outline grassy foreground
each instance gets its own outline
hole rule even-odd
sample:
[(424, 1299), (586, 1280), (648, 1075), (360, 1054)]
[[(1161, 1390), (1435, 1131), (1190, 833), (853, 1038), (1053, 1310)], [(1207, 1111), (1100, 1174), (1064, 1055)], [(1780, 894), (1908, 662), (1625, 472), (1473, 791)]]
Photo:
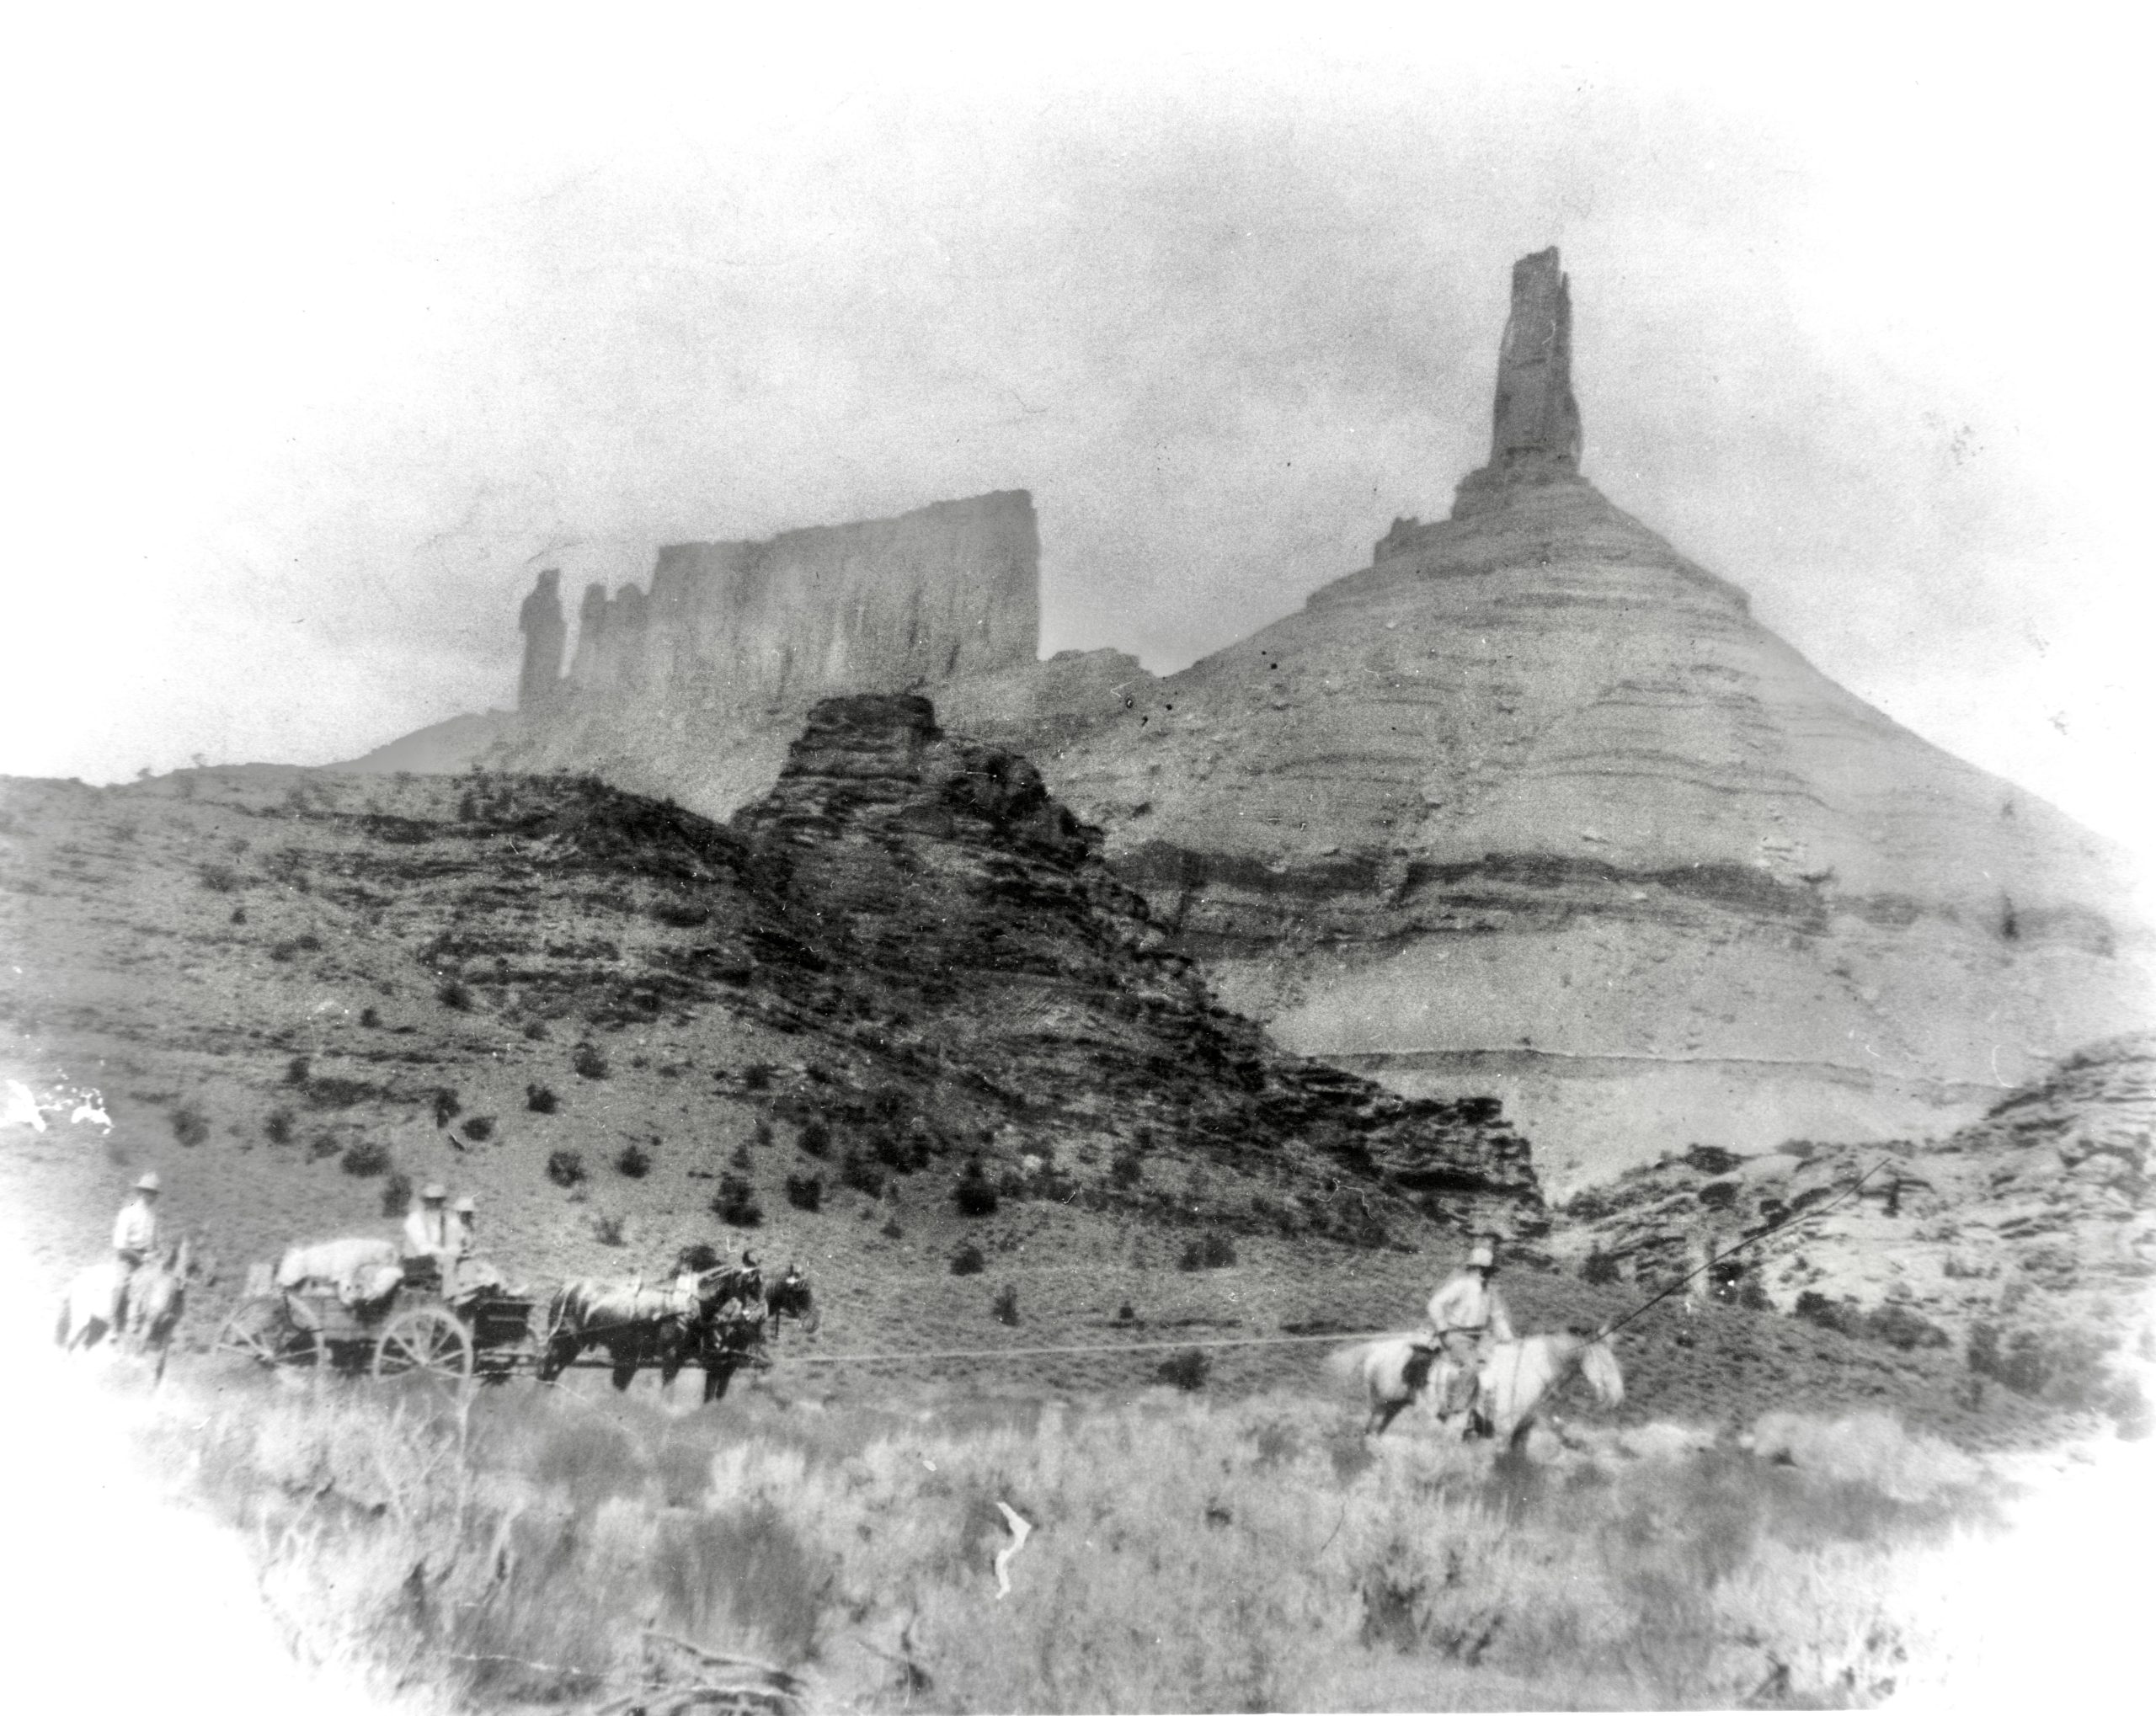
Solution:
[[(378, 1387), (277, 1388), (167, 1390), (147, 1426), (157, 1464), (251, 1538), (267, 1600), (303, 1659), (363, 1665), (384, 1689), (427, 1687), (465, 1708), (596, 1702), (628, 1685), (645, 1628), (794, 1670), (816, 1709), (1184, 1710), (1865, 1704), (1933, 1677), (1937, 1644), (1925, 1581), (1988, 1518), (1977, 1461), (1880, 1418), (1767, 1423), (1754, 1452), (1669, 1426), (1566, 1429), (1514, 1466), (1406, 1431), (1366, 1445), (1341, 1401), (1262, 1396), (1217, 1403), (1162, 1391), (1091, 1407), (1031, 1404), (812, 1410), (755, 1396), (710, 1412), (520, 1386), (483, 1393), (462, 1411)], [(1036, 1527), (998, 1597), (993, 1559), (1012, 1542), (999, 1501)]]

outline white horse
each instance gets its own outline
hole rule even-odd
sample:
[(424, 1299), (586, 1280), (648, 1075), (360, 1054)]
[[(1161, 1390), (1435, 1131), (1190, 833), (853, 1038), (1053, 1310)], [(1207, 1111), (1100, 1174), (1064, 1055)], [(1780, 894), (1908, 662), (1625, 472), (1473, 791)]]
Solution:
[(197, 1272), (190, 1239), (183, 1238), (177, 1245), (148, 1259), (134, 1271), (128, 1286), (123, 1330), (110, 1327), (115, 1294), (116, 1263), (109, 1260), (89, 1266), (76, 1276), (61, 1299), (55, 1334), (64, 1351), (87, 1349), (109, 1335), (136, 1356), (156, 1355), (155, 1376), (161, 1380), (170, 1339), (184, 1311), (187, 1282)]
[(64, 1351), (70, 1351), (94, 1346), (109, 1332), (115, 1289), (115, 1264), (109, 1260), (86, 1267), (73, 1279), (61, 1298), (54, 1338)]
[[(1591, 1335), (1561, 1333), (1534, 1335), (1492, 1347), (1482, 1367), (1475, 1404), (1457, 1415), (1457, 1433), (1464, 1439), (1480, 1429), (1511, 1447), (1521, 1445), (1543, 1401), (1575, 1373), (1583, 1375), (1604, 1407), (1620, 1405), (1624, 1390), (1620, 1370), (1604, 1330)], [(1422, 1346), (1414, 1337), (1401, 1335), (1348, 1348), (1335, 1356), (1335, 1367), (1344, 1367), (1364, 1381), (1371, 1407), (1364, 1433), (1380, 1435), (1398, 1413), (1418, 1397), (1433, 1423), (1449, 1425), (1439, 1407), (1450, 1395), (1453, 1365), (1441, 1355)]]

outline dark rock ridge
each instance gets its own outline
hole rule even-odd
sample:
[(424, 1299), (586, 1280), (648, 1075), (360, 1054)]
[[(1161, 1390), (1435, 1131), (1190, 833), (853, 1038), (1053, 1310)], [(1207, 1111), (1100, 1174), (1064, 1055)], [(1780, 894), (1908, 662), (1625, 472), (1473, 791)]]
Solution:
[(1258, 1027), (1214, 1005), (1196, 970), (1151, 922), (1145, 903), (1100, 861), (1098, 834), (1054, 799), (1023, 756), (938, 731), (931, 704), (921, 697), (865, 695), (828, 701), (812, 711), (772, 793), (737, 814), (729, 828), (748, 847), (747, 876), (776, 905), (785, 925), (835, 970), (904, 989), (921, 1042), (963, 1045), (968, 1058), (995, 1063), (1001, 1087), (1023, 1093), (1031, 1136), (1052, 1135), (1074, 1116), (1113, 1116), (1121, 1138), (1152, 1134), (1238, 1173), (1355, 1182), (1407, 1199), (1441, 1224), (1529, 1235), (1540, 1230), (1539, 1194), (1526, 1143), (1504, 1126), (1494, 1102), (1425, 1103), (1274, 1049)]
[(1698, 1147), (1577, 1195), (1565, 1205), (1555, 1249), (1567, 1263), (1601, 1277), (1665, 1286), (1713, 1256), (1734, 1254), (1715, 1275), (1726, 1294), (1750, 1283), (1778, 1308), (1884, 1339), (1952, 1346), (1970, 1356), (1977, 1373), (2068, 1405), (2102, 1406), (2117, 1393), (2105, 1362), (2146, 1360), (2153, 1332), (2148, 1288), (2156, 1276), (2156, 1181), (2151, 1181), (2151, 1138), (2156, 1132), (2156, 1037), (2137, 1033), (2069, 1055), (2043, 1078), (1998, 1101), (1982, 1119), (1930, 1145), (1794, 1144), (1779, 1152), (1749, 1155)]

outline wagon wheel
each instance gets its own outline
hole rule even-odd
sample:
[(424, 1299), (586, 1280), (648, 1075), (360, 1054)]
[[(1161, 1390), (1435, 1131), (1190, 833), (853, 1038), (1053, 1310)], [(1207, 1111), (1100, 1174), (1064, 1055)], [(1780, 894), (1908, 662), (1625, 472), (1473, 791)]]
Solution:
[(243, 1300), (222, 1323), (213, 1341), (212, 1351), (236, 1355), (268, 1367), (302, 1362), (313, 1355), (312, 1338), (291, 1324), (282, 1299), (272, 1295)]
[(473, 1375), (474, 1350), (468, 1332), (455, 1316), (440, 1307), (424, 1306), (401, 1312), (392, 1319), (378, 1340), (372, 1372), (377, 1378), (419, 1374), (451, 1388), (460, 1388)]

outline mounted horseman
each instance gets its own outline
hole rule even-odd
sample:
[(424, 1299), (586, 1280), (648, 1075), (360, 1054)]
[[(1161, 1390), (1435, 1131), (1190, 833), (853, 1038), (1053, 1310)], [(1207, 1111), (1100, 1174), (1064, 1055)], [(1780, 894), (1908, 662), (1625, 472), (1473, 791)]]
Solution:
[(115, 1332), (126, 1329), (130, 1291), (136, 1272), (157, 1250), (159, 1233), (157, 1206), (161, 1193), (161, 1179), (154, 1170), (140, 1175), (116, 1219), (112, 1240), (114, 1254), (109, 1313), (106, 1325)]
[(1433, 1413), (1445, 1421), (1460, 1414), (1464, 1434), (1489, 1431), (1489, 1415), (1479, 1399), (1483, 1370), (1493, 1348), (1517, 1341), (1509, 1311), (1494, 1282), (1497, 1266), (1495, 1237), (1486, 1236), (1475, 1243), (1465, 1264), (1433, 1294), (1427, 1306), (1428, 1329), (1416, 1345), (1435, 1356), (1429, 1382)]

